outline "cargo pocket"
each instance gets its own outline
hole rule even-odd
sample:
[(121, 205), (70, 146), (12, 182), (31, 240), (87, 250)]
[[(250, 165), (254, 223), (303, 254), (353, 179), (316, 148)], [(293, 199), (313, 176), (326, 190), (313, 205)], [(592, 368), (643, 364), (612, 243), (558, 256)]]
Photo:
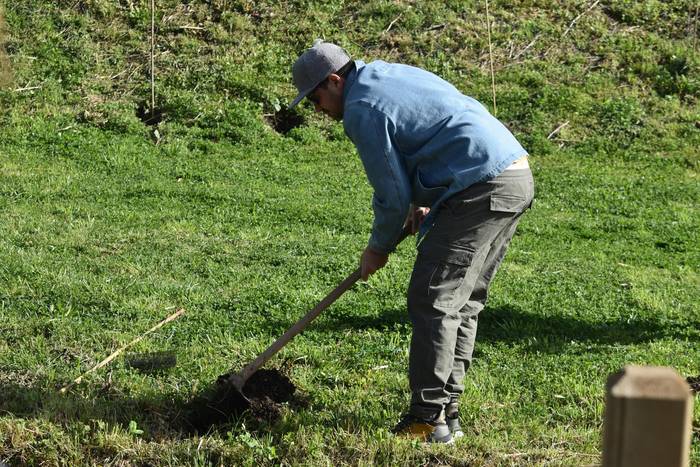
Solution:
[(428, 294), (433, 305), (448, 310), (452, 310), (461, 306), (461, 302), (465, 293), (462, 286), (474, 256), (474, 252), (466, 249), (461, 249), (456, 251), (450, 251), (449, 255), (440, 261), (436, 262), (428, 284)]
[(523, 197), (510, 194), (500, 193), (494, 193), (490, 195), (490, 210), (494, 212), (515, 213), (520, 213), (529, 207), (531, 200), (527, 199)]

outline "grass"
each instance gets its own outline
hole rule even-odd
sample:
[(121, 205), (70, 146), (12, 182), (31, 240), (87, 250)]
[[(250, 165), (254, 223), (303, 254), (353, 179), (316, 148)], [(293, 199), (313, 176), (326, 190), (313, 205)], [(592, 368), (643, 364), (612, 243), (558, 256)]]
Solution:
[[(466, 439), (453, 448), (423, 447), (395, 440), (386, 433), (408, 403), (406, 367), (410, 327), (403, 298), (415, 252), (408, 239), (381, 272), (339, 300), (268, 364), (288, 371), (306, 405), (286, 408), (279, 424), (256, 426), (242, 419), (200, 437), (188, 437), (171, 426), (179, 407), (230, 368), (237, 369), (253, 358), (355, 268), (371, 226), (370, 192), (358, 158), (340, 126), (317, 117), (307, 105), (289, 116), (280, 111), (294, 97), (288, 70), (295, 56), (318, 35), (340, 42), (357, 58), (380, 58), (425, 66), (489, 105), (491, 93), (483, 4), (476, 2), (258, 2), (215, 0), (211, 2), (157, 1), (156, 102), (164, 120), (146, 126), (137, 115), (149, 101), (149, 1), (4, 1), (8, 85), (0, 89), (0, 363), (0, 461), (15, 465), (422, 465), (587, 465), (599, 463), (605, 377), (628, 363), (671, 366), (684, 376), (700, 375), (700, 222), (697, 148), (700, 144), (700, 66), (693, 1), (603, 2), (570, 25), (591, 2), (496, 2), (491, 5), (498, 114), (529, 150), (537, 185), (536, 206), (523, 220), (482, 315), (474, 363), (462, 402)], [(137, 345), (132, 352), (174, 351), (178, 365), (162, 373), (142, 373), (119, 359), (63, 397), (56, 390), (181, 306), (187, 314)], [(697, 396), (690, 464), (700, 463)], [(282, 135), (270, 125), (292, 122)]]

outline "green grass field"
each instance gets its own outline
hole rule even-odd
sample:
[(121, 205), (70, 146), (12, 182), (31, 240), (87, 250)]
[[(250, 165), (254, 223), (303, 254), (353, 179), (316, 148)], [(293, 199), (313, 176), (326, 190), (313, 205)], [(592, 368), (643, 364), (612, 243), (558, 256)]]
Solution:
[[(284, 407), (282, 420), (268, 425), (241, 418), (201, 436), (185, 435), (175, 424), (182, 406), (229, 369), (241, 369), (355, 268), (371, 227), (371, 192), (358, 157), (340, 125), (318, 117), (307, 103), (291, 114), (282, 111), (295, 95), (289, 70), (294, 58), (318, 36), (338, 42), (357, 58), (396, 61), (426, 67), (492, 108), (485, 1), (339, 1), (157, 0), (155, 72), (157, 124), (148, 125), (138, 115), (150, 112), (150, 3), (146, 0), (2, 0), (0, 102), (0, 461), (12, 465), (597, 465), (600, 458), (606, 376), (627, 364), (672, 366), (684, 377), (700, 375), (700, 53), (697, 5), (693, 0), (603, 1), (518, 0), (490, 2), (497, 113), (530, 152), (537, 193), (535, 206), (523, 219), (482, 314), (474, 364), (467, 377), (461, 415), (466, 437), (454, 446), (420, 446), (388, 434), (409, 401), (406, 370), (410, 328), (404, 296), (415, 252), (412, 240), (405, 241), (383, 270), (345, 295), (267, 365), (285, 372), (297, 387), (299, 402)], [(176, 367), (147, 374), (129, 366), (123, 355), (63, 396), (57, 390), (180, 307), (187, 313), (129, 349), (127, 353), (174, 352)], [(696, 394), (690, 464), (700, 465), (700, 401)]]

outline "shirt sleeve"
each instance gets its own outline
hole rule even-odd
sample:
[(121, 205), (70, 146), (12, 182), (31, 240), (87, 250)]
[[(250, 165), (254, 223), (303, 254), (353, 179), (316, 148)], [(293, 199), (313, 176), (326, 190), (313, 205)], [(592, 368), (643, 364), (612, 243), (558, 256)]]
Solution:
[(344, 125), (346, 133), (356, 146), (369, 181), (374, 191), (372, 203), (374, 218), (371, 236), (368, 242), (369, 247), (379, 252), (388, 253), (393, 251), (400, 236), (408, 212), (410, 201), (410, 185), (398, 150), (393, 141), (395, 130), (394, 123), (383, 113), (362, 102), (344, 110)]

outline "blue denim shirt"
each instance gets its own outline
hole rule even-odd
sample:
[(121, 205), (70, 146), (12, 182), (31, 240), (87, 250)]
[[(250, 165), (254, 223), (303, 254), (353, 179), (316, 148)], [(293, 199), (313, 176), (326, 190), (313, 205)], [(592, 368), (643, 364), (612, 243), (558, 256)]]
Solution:
[(411, 203), (417, 206), (430, 207), (431, 211), (422, 224), (419, 234), (419, 240), (432, 225), (441, 204), (451, 196), (475, 183), (493, 178), (526, 152), (506, 127), (488, 112), (484, 106), (474, 99), (464, 95), (452, 85), (434, 74), (412, 66), (375, 61), (368, 64), (356, 60), (356, 69), (347, 76), (344, 91), (344, 109), (343, 120), (345, 132), (357, 148), (370, 183), (374, 190), (373, 201), (374, 221), (368, 247), (386, 254), (394, 250)]

